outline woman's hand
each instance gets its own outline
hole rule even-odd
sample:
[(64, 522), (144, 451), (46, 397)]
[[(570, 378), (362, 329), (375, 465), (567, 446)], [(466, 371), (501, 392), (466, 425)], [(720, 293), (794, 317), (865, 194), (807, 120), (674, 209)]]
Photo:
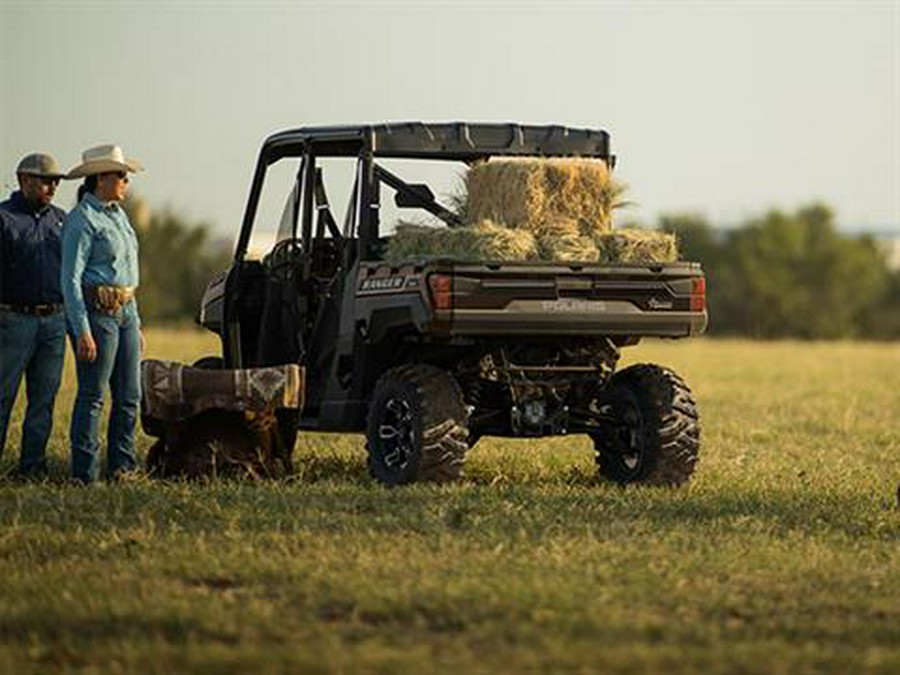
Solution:
[(78, 360), (93, 362), (97, 356), (97, 351), (96, 344), (90, 332), (84, 332), (78, 339), (76, 354)]

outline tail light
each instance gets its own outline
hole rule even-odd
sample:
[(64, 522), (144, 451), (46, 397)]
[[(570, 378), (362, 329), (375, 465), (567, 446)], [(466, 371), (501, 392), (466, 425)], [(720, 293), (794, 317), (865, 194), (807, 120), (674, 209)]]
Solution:
[(450, 310), (452, 307), (452, 277), (447, 274), (431, 274), (428, 279), (434, 310)]
[(706, 284), (705, 277), (697, 277), (692, 280), (692, 289), (690, 299), (690, 310), (693, 312), (702, 312), (706, 310)]

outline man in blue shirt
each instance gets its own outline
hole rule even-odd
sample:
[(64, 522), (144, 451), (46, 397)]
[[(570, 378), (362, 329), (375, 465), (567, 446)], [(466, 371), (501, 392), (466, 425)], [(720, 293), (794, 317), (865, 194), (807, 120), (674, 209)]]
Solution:
[(59, 387), (65, 351), (65, 322), (60, 285), (61, 245), (61, 226), (65, 213), (51, 203), (60, 180), (64, 175), (51, 155), (35, 153), (23, 158), (17, 168), (18, 190), (6, 201), (0, 204), (0, 456), (5, 448), (9, 419), (23, 374), (26, 381), (27, 404), (23, 426), (21, 452), (18, 471), (22, 477), (39, 478), (46, 474), (46, 446), (52, 428), (54, 400)]

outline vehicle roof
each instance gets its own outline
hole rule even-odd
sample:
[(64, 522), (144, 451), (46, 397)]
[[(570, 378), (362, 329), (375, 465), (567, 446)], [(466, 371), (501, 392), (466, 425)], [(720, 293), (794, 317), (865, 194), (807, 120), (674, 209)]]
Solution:
[(394, 122), (358, 125), (301, 127), (276, 133), (267, 138), (262, 148), (262, 158), (268, 165), (284, 157), (300, 155), (312, 144), (317, 156), (356, 156), (367, 150), (377, 157), (473, 161), (493, 156), (548, 156), (565, 157), (578, 156), (611, 160), (609, 135), (605, 130), (577, 128), (556, 125), (527, 125), (515, 123), (475, 123), (458, 121), (437, 123), (413, 122)]

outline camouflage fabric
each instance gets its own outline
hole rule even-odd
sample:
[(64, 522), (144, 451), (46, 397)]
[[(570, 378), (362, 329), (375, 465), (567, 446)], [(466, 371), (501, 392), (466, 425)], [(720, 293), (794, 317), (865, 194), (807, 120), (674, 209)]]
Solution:
[(304, 370), (296, 364), (290, 364), (263, 368), (215, 370), (189, 367), (177, 362), (145, 359), (142, 363), (142, 416), (147, 427), (146, 421), (176, 421), (186, 419), (206, 410), (261, 411), (282, 408), (301, 409), (304, 401)]

